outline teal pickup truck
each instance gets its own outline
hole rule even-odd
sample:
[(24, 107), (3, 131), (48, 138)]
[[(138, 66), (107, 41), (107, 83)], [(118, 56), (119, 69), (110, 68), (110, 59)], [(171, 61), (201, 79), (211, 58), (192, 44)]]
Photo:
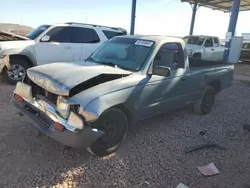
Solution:
[(27, 74), (23, 82), (18, 82), (14, 92), (12, 102), (19, 110), (33, 121), (35, 127), (48, 136), (70, 147), (87, 149), (93, 154), (100, 156), (108, 155), (114, 152), (125, 138), (129, 125), (133, 122), (171, 111), (187, 105), (192, 105), (195, 112), (199, 114), (206, 114), (210, 112), (214, 104), (216, 94), (232, 84), (234, 65), (227, 63), (188, 58), (185, 43), (182, 39), (162, 36), (120, 36), (113, 38), (102, 45), (85, 61), (76, 63), (54, 63), (35, 67), (28, 69)]

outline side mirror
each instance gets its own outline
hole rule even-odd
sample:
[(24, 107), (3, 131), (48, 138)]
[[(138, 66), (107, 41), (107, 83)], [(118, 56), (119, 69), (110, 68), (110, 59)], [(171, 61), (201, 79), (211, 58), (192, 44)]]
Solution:
[(171, 70), (169, 67), (161, 66), (154, 66), (153, 69), (153, 75), (165, 76), (166, 77), (170, 76)]
[(49, 42), (50, 40), (50, 36), (46, 35), (42, 37), (40, 41), (43, 42)]

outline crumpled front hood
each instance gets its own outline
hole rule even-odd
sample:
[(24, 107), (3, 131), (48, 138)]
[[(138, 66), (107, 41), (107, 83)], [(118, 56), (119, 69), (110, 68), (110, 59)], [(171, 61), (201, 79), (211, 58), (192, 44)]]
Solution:
[[(82, 88), (91, 87), (97, 86), (101, 79), (101, 83), (107, 82), (117, 78), (131, 74), (131, 72), (120, 69), (93, 63), (77, 62), (79, 63), (55, 63), (39, 66), (34, 67), (27, 70), (27, 74), (30, 80), (31, 80), (38, 85), (43, 88), (52, 93), (64, 96), (69, 96), (70, 90), (77, 86), (84, 83), (88, 81), (87, 86), (82, 86)], [(98, 83), (97, 84), (97, 79), (92, 80), (99, 77)]]

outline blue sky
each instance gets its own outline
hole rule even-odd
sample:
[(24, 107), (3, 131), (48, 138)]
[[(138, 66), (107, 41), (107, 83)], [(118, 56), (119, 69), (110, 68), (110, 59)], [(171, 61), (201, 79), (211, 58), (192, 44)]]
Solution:
[[(0, 22), (7, 23), (14, 23), (28, 25), (34, 27), (36, 27), (41, 24), (63, 23), (69, 21), (90, 23), (122, 27), (129, 30), (130, 26), (131, 0), (59, 0), (5, 0), (1, 0), (1, 11)], [(180, 0), (137, 0), (137, 10), (135, 32), (141, 34), (151, 34), (168, 35), (183, 36), (188, 34), (189, 30), (192, 10), (189, 4), (180, 2)], [(195, 25), (194, 34), (213, 35), (224, 38), (228, 26), (229, 18), (229, 14), (201, 7), (198, 11)], [(236, 32), (239, 35), (244, 32), (250, 32), (250, 24), (247, 24), (250, 17), (250, 11), (246, 12), (240, 12)]]

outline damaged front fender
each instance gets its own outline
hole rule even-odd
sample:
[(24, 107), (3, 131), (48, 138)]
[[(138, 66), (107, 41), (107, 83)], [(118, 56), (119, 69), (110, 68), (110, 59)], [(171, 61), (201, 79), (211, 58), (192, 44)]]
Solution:
[(95, 99), (88, 103), (83, 110), (85, 114), (91, 115), (92, 119), (90, 120), (95, 121), (105, 112), (105, 111), (113, 107), (122, 106), (128, 111), (130, 116), (129, 119), (133, 120), (134, 118), (135, 112), (134, 105), (130, 103), (132, 102), (133, 104), (133, 101), (129, 99), (129, 94), (132, 92), (130, 91), (134, 88), (128, 88), (121, 90), (106, 94)]

